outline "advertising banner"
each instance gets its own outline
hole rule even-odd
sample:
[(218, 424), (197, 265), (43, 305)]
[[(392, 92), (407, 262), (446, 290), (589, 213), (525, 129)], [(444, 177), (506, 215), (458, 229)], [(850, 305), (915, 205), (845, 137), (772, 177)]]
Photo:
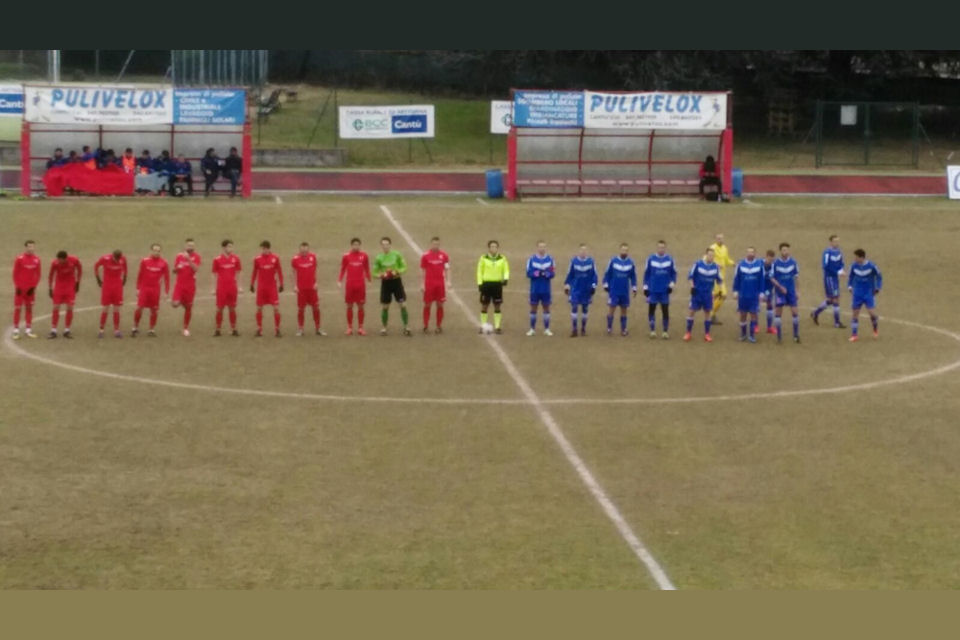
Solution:
[(341, 138), (348, 139), (430, 138), (435, 136), (434, 105), (402, 105), (398, 106), (339, 106), (339, 134)]
[(490, 122), (490, 134), (509, 134), (512, 123), (512, 111), (513, 103), (510, 101), (491, 101)]
[(584, 126), (584, 92), (556, 91), (530, 91), (518, 90), (514, 92), (513, 111), (513, 120), (515, 125), (519, 127), (567, 128), (575, 128)]
[(20, 85), (8, 85), (0, 84), (0, 117), (22, 117), (24, 110), (24, 98), (23, 87)]
[(110, 86), (24, 86), (24, 118), (31, 123), (136, 125), (141, 124), (168, 124), (173, 122), (173, 93), (172, 89)]
[(585, 91), (584, 126), (588, 128), (658, 129), (697, 129), (724, 130), (727, 124), (727, 93), (667, 92), (609, 93)]
[(242, 125), (245, 120), (246, 91), (235, 89), (176, 89), (174, 93), (173, 108), (173, 124), (181, 124)]
[(951, 165), (947, 167), (948, 199), (960, 199), (960, 165)]

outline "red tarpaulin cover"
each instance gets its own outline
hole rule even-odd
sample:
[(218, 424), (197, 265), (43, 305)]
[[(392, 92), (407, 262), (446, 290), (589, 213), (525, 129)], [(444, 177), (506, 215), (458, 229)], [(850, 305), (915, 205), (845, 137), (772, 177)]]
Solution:
[(134, 175), (125, 172), (121, 167), (109, 165), (101, 169), (91, 169), (80, 163), (72, 163), (57, 167), (53, 167), (45, 172), (43, 179), (48, 196), (61, 196), (67, 187), (86, 193), (110, 195), (132, 195), (134, 191)]

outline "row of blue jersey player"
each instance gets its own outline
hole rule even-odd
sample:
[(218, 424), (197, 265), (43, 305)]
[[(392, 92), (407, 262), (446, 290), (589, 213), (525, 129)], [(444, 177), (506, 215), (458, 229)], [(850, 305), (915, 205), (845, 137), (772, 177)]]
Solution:
[[(758, 330), (758, 314), (761, 297), (768, 288), (767, 268), (763, 260), (757, 258), (755, 247), (747, 247), (746, 257), (736, 265), (732, 287), (733, 295), (737, 302), (740, 321), (740, 341), (756, 342), (756, 334)], [(749, 327), (747, 320), (749, 314)]]
[(642, 288), (648, 304), (648, 319), (650, 331), (650, 338), (656, 338), (656, 306), (660, 304), (662, 319), (662, 328), (661, 339), (669, 339), (669, 307), (670, 297), (676, 284), (677, 272), (674, 260), (666, 251), (666, 242), (660, 239), (657, 243), (656, 252), (647, 258), (644, 271)]
[(839, 296), (840, 292), (840, 277), (844, 275), (844, 263), (843, 254), (839, 247), (839, 239), (837, 235), (830, 235), (829, 240), (829, 246), (824, 250), (821, 264), (823, 272), (825, 299), (811, 314), (814, 323), (819, 325), (819, 315), (829, 306), (833, 305), (834, 323), (835, 328), (846, 328), (840, 320)]
[(556, 266), (552, 257), (546, 253), (546, 243), (538, 240), (536, 253), (528, 258), (526, 266), (526, 273), (530, 281), (530, 327), (526, 335), (531, 336), (536, 335), (536, 324), (538, 307), (542, 308), (542, 315), (545, 335), (550, 336), (554, 334), (550, 331), (551, 281), (555, 276)]
[(691, 341), (695, 313), (702, 310), (704, 317), (704, 340), (712, 343), (711, 330), (715, 286), (724, 282), (719, 267), (715, 261), (715, 253), (713, 248), (707, 248), (704, 257), (694, 263), (689, 272), (688, 279), (691, 286), (691, 296), (686, 324), (686, 331), (683, 337), (683, 341)]
[(619, 248), (619, 253), (610, 259), (601, 284), (608, 295), (607, 336), (612, 335), (614, 316), (617, 307), (620, 308), (620, 332), (623, 337), (628, 336), (627, 323), (627, 311), (630, 305), (631, 297), (637, 296), (638, 286), (638, 279), (635, 261), (629, 257), (629, 247), (626, 243), (622, 243)]
[(782, 342), (782, 312), (784, 306), (788, 306), (792, 314), (793, 336), (794, 342), (799, 343), (799, 319), (798, 308), (799, 286), (799, 268), (797, 262), (790, 254), (790, 244), (785, 242), (779, 245), (780, 256), (773, 262), (770, 280), (773, 286), (775, 294), (775, 310), (774, 325), (778, 342)]
[[(577, 254), (571, 261), (564, 283), (564, 291), (568, 295), (571, 308), (571, 337), (586, 336), (586, 328), (588, 317), (588, 311), (599, 280), (595, 262), (593, 258), (589, 255), (587, 245), (581, 243)], [(578, 312), (579, 314), (579, 335), (578, 332)]]
[(848, 280), (848, 289), (852, 294), (852, 310), (851, 335), (849, 339), (852, 343), (858, 341), (859, 318), (861, 309), (865, 305), (871, 318), (874, 339), (878, 337), (878, 317), (875, 311), (875, 296), (879, 294), (882, 288), (882, 274), (875, 264), (870, 261), (866, 260), (866, 253), (862, 248), (854, 251), (855, 261), (851, 268)]

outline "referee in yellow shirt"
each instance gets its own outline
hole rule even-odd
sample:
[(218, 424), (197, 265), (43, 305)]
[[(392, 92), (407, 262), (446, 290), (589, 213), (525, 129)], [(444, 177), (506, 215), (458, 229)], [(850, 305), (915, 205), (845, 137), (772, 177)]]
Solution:
[(480, 257), (477, 267), (477, 283), (479, 288), (481, 309), (480, 318), (481, 325), (479, 333), (483, 333), (483, 325), (487, 324), (489, 306), (492, 301), (494, 308), (494, 323), (495, 333), (501, 334), (501, 306), (503, 298), (503, 287), (507, 285), (510, 275), (508, 262), (504, 256), (499, 253), (499, 243), (495, 240), (490, 240), (488, 244), (488, 252)]
[(715, 242), (709, 247), (714, 251), (715, 257), (715, 261), (719, 268), (722, 281), (715, 285), (713, 296), (713, 308), (711, 318), (711, 322), (716, 325), (720, 325), (723, 323), (717, 319), (717, 315), (723, 302), (727, 296), (727, 278), (726, 267), (735, 265), (737, 261), (731, 260), (728, 247), (724, 242), (724, 236), (721, 232), (715, 235)]

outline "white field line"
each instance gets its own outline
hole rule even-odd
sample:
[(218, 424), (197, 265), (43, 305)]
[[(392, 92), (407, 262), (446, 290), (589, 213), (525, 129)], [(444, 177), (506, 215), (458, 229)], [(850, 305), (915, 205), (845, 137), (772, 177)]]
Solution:
[(479, 197), (477, 197), (476, 200), (478, 203), (484, 206), (490, 206), (490, 204), (486, 201)]
[[(622, 514), (604, 490), (567, 438), (549, 411), (503, 349), (494, 338), (485, 337), (485, 341), (493, 350), (515, 383), (536, 411), (542, 422), (582, 481), (633, 552), (645, 566), (659, 588), (663, 590), (674, 590), (675, 587), (661, 566), (630, 526)], [(397, 220), (386, 206), (381, 205), (380, 209), (387, 219), (415, 252), (422, 255), (423, 250)], [(473, 314), (456, 291), (450, 291), (450, 297), (461, 309), (470, 321), (476, 324)]]

